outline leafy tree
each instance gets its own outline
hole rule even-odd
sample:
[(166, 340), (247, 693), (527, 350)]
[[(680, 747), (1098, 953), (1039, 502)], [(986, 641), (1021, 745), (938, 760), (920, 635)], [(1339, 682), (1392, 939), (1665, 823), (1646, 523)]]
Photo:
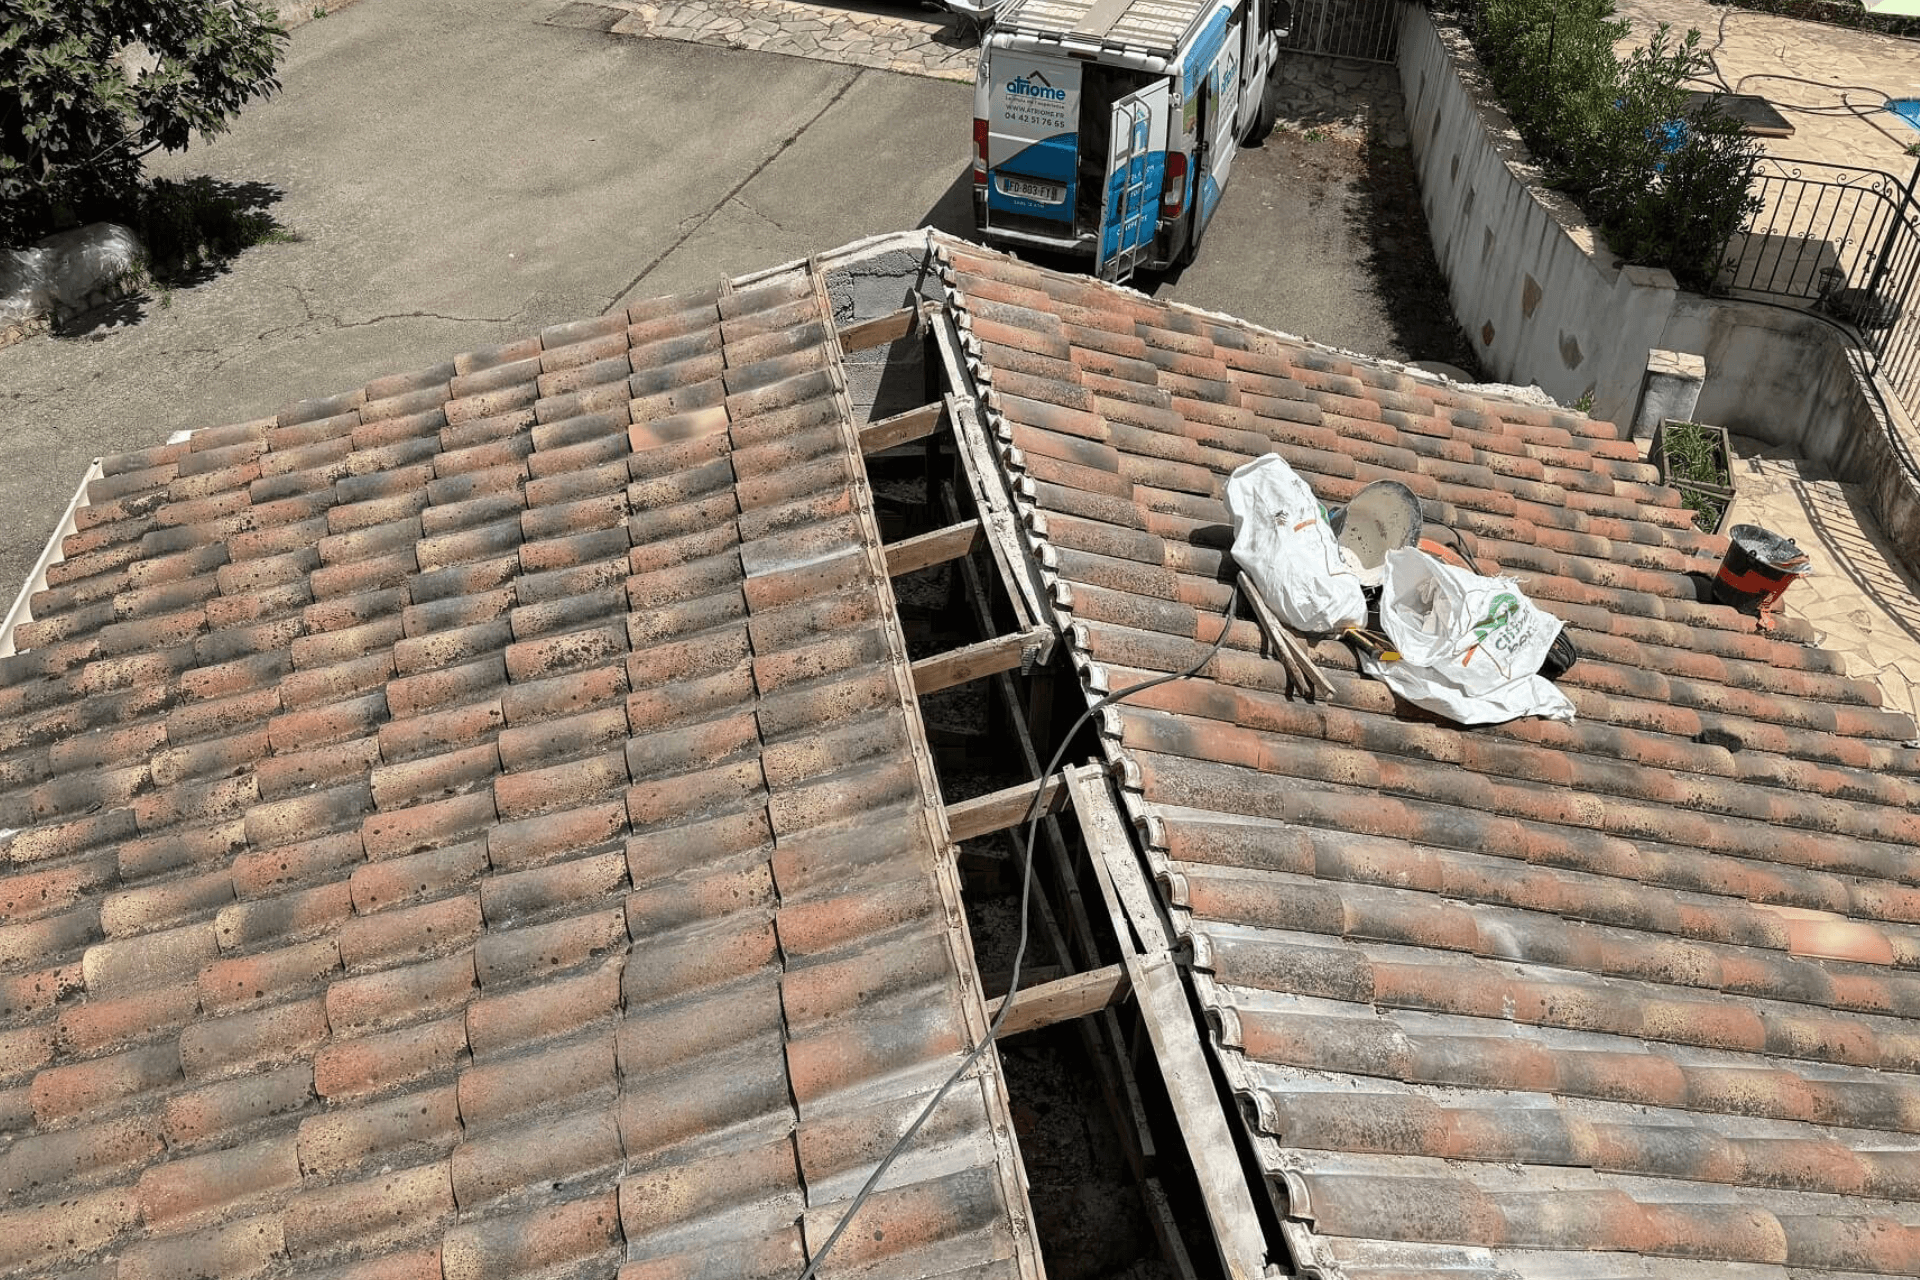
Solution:
[(275, 69), (288, 37), (272, 12), (257, 0), (0, 0), (0, 243), (18, 246), (71, 221), (124, 212), (138, 203), (142, 158), (158, 149), (182, 150), (196, 133), (206, 137), (222, 132), (246, 101), (278, 90)]
[(1749, 192), (1752, 165), (1761, 147), (1712, 100), (1689, 112), (1685, 81), (1705, 68), (1697, 29), (1674, 43), (1665, 24), (1622, 64), (1617, 114), (1592, 171), (1569, 184), (1582, 193), (1615, 250), (1630, 260), (1665, 266), (1687, 287), (1709, 291), (1728, 240), (1762, 202)]
[(1616, 18), (1612, 0), (1464, 0), (1462, 19), (1500, 99), (1550, 183), (1574, 196), (1614, 249), (1628, 260), (1668, 268), (1685, 287), (1710, 291), (1725, 243), (1759, 202), (1749, 194), (1751, 164), (1760, 146), (1716, 106), (1690, 107), (1687, 83), (1708, 68), (1697, 29), (1677, 39), (1665, 23), (1623, 60), (1615, 51), (1630, 25)]

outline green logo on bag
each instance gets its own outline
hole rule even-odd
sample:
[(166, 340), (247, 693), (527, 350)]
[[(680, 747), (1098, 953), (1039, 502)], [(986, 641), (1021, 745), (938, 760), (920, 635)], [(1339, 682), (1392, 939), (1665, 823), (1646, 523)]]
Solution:
[(1477, 644), (1486, 642), (1489, 635), (1512, 623), (1520, 612), (1520, 603), (1517, 597), (1510, 593), (1502, 593), (1494, 598), (1485, 617), (1473, 625)]

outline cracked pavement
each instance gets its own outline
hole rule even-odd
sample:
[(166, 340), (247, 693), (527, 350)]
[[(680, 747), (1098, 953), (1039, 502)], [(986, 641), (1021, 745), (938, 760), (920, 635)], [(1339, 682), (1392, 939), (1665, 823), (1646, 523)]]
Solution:
[(296, 399), (330, 394), (641, 298), (688, 289), (879, 232), (929, 223), (967, 234), (970, 86), (825, 62), (546, 25), (565, 0), (370, 0), (296, 29), (275, 99), (250, 105), (228, 135), (152, 164), (154, 173), (270, 183), (285, 193), (271, 213), (300, 239), (250, 248), (224, 274), (69, 337), (35, 337), (0, 351), (0, 595), (9, 604), (93, 456), (162, 442), (173, 431), (261, 417)]

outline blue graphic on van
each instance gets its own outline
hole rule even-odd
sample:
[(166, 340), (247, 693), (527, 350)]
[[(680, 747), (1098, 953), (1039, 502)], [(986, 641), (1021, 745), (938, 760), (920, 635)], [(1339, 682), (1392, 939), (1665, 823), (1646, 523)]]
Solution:
[[(1165, 178), (1166, 152), (1158, 151), (1136, 155), (1126, 167), (1114, 170), (1109, 176), (1100, 255), (1102, 260), (1147, 243), (1157, 232), (1161, 199)], [(1132, 217), (1124, 216), (1125, 187), (1131, 182), (1143, 183)]]
[[(987, 197), (989, 209), (1050, 219), (1071, 223), (1073, 217), (1078, 140), (1076, 134), (1062, 134), (1033, 143), (994, 166), (989, 177)], [(1011, 179), (1017, 184), (1022, 178), (1063, 188), (1063, 199), (1051, 202), (1008, 193), (1004, 179)]]
[(1006, 84), (1006, 91), (1016, 96), (1039, 98), (1062, 103), (1066, 100), (1067, 94), (1065, 90), (1053, 87), (1042, 73), (1035, 71), (1026, 76), (1017, 77)]
[(1195, 40), (1187, 58), (1182, 64), (1182, 96), (1190, 103), (1197, 101), (1196, 92), (1197, 82), (1207, 74), (1223, 46), (1230, 17), (1229, 11), (1222, 9), (1215, 14)]

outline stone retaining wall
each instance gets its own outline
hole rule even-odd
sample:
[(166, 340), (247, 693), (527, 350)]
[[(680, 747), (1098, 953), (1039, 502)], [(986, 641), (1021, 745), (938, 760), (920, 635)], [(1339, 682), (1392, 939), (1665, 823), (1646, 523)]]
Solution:
[(1565, 195), (1546, 189), (1506, 114), (1496, 104), (1464, 36), (1437, 28), (1423, 7), (1402, 5), (1399, 67), (1422, 198), (1438, 261), (1448, 279), (1455, 315), (1475, 343), (1482, 364), (1497, 381), (1537, 384), (1564, 404), (1592, 394), (1595, 417), (1629, 422), (1642, 371), (1674, 305), (1678, 287), (1668, 271), (1616, 264), (1600, 236)]

